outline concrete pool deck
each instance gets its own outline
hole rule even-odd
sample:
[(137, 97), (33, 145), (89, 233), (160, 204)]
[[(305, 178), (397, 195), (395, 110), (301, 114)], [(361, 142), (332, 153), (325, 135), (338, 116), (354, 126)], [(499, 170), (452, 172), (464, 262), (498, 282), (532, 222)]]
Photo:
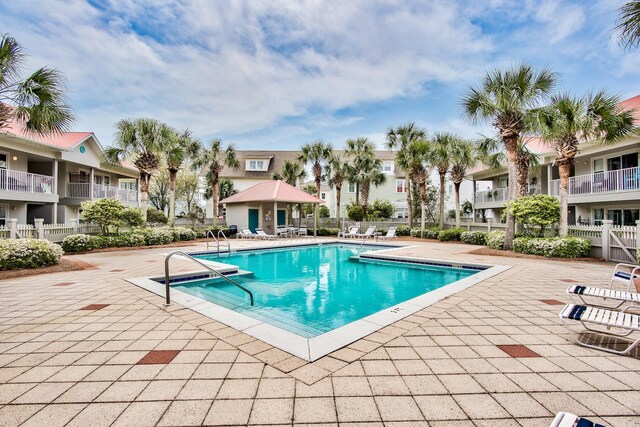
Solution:
[[(640, 425), (640, 360), (586, 349), (573, 344), (558, 319), (559, 302), (567, 302), (566, 287), (573, 282), (605, 285), (614, 264), (521, 259), (467, 254), (474, 245), (406, 242), (412, 246), (394, 252), (406, 256), (474, 263), (509, 265), (510, 269), (472, 286), (311, 363), (177, 304), (163, 308), (163, 298), (127, 282), (126, 278), (163, 275), (163, 248), (89, 254), (76, 257), (100, 268), (0, 281), (0, 426), (111, 425), (330, 425), (353, 423), (364, 425), (508, 425), (547, 426), (557, 411), (569, 411), (609, 425)], [(176, 259), (172, 272), (193, 271), (197, 267)], [(233, 247), (270, 246), (269, 242), (233, 241)], [(203, 243), (180, 250), (204, 250)]]

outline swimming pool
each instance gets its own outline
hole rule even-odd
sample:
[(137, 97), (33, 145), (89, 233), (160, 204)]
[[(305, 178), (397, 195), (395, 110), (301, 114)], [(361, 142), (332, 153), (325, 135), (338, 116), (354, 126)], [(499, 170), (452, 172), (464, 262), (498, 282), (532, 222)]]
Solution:
[[(299, 357), (313, 361), (429, 306), (440, 300), (508, 269), (510, 267), (429, 259), (407, 255), (415, 246), (397, 246), (386, 244), (358, 244), (329, 240), (305, 244), (274, 244), (260, 249), (240, 248), (230, 253), (193, 252), (189, 255), (217, 270), (252, 291), (256, 304), (251, 307), (248, 295), (212, 273), (205, 271), (177, 274), (170, 276), (171, 297), (172, 301)], [(164, 297), (165, 293), (164, 277), (141, 277), (127, 280), (132, 283)]]
[(207, 254), (193, 256), (198, 259), (234, 265), (252, 274), (234, 276), (233, 280), (253, 292), (256, 304), (251, 307), (246, 293), (220, 278), (212, 278), (174, 285), (173, 288), (266, 322), (307, 338), (312, 338), (451, 283), (475, 274), (478, 270), (392, 262), (370, 258), (359, 258), (359, 253), (380, 250), (386, 247), (363, 247), (347, 244), (329, 244), (233, 253), (229, 255)]

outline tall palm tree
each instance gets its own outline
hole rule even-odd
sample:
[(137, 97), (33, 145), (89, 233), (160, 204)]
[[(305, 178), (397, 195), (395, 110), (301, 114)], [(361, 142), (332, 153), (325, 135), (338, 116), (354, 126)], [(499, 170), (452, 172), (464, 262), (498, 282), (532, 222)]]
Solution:
[(355, 176), (356, 182), (360, 183), (361, 193), (361, 198), (362, 214), (363, 220), (366, 220), (368, 203), (371, 185), (378, 186), (382, 184), (386, 181), (386, 177), (382, 171), (382, 161), (374, 156), (367, 156), (357, 161), (358, 165), (356, 169), (356, 174)]
[(349, 176), (349, 181), (355, 184), (355, 201), (356, 205), (360, 204), (361, 183), (360, 176), (363, 169), (367, 166), (368, 158), (372, 158), (375, 157), (375, 147), (373, 143), (369, 142), (367, 138), (361, 137), (354, 139), (348, 139), (346, 143), (346, 148), (345, 153), (349, 158), (350, 165)]
[(619, 39), (620, 44), (627, 48), (637, 48), (640, 44), (640, 1), (636, 0), (629, 1), (620, 7), (617, 23), (615, 29), (620, 32)]
[(213, 225), (217, 224), (219, 193), (219, 184), (220, 174), (225, 166), (235, 169), (240, 165), (234, 145), (230, 144), (225, 148), (223, 148), (222, 141), (216, 138), (211, 140), (209, 145), (200, 150), (196, 157), (194, 164), (195, 168), (207, 167), (207, 181), (210, 185), (212, 190), (213, 216)]
[[(274, 180), (282, 180), (293, 186), (297, 186), (306, 177), (307, 173), (302, 164), (299, 161), (285, 160), (281, 171), (275, 172), (272, 176)], [(301, 205), (298, 206), (299, 218), (299, 227), (301, 222), (302, 212)], [(290, 203), (288, 215), (292, 219), (293, 208)]]
[[(547, 69), (536, 71), (530, 65), (523, 64), (506, 70), (495, 70), (486, 74), (481, 85), (477, 87), (471, 87), (462, 100), (464, 114), (474, 122), (483, 121), (491, 121), (498, 131), (507, 155), (509, 178), (508, 184), (509, 202), (517, 197), (517, 171), (516, 171), (518, 139), (523, 132), (533, 129), (535, 113), (541, 101), (545, 100), (554, 87), (557, 79), (556, 74)], [(507, 221), (505, 231), (505, 249), (511, 249), (515, 232), (515, 220), (507, 208)]]
[(169, 224), (172, 228), (175, 224), (175, 214), (176, 192), (177, 176), (180, 169), (189, 158), (195, 158), (200, 150), (200, 142), (192, 136), (191, 132), (187, 129), (182, 132), (172, 130), (171, 136), (168, 140), (166, 145), (163, 150), (169, 176)]
[[(415, 123), (408, 123), (404, 125), (396, 128), (388, 128), (386, 136), (386, 147), (391, 150), (398, 150), (397, 156), (406, 156), (407, 153), (403, 153), (412, 142), (424, 139), (427, 136), (425, 130), (416, 127)], [(411, 180), (410, 171), (399, 164), (398, 166), (405, 172), (405, 186), (406, 190), (408, 215), (409, 215), (408, 221), (410, 228), (413, 223), (413, 210), (411, 207), (411, 194), (410, 190), (411, 186)]]
[(172, 131), (168, 126), (154, 119), (146, 118), (140, 118), (135, 120), (123, 119), (116, 124), (115, 146), (105, 148), (104, 159), (107, 163), (118, 164), (124, 160), (130, 160), (140, 172), (141, 213), (146, 224), (150, 179), (158, 169), (160, 165), (162, 151), (172, 136)]
[(606, 144), (610, 144), (630, 136), (638, 130), (635, 126), (632, 111), (620, 109), (619, 98), (601, 91), (584, 97), (577, 97), (568, 93), (553, 96), (549, 107), (542, 110), (539, 115), (544, 139), (554, 146), (556, 153), (556, 163), (559, 169), (560, 181), (559, 185), (560, 201), (560, 214), (559, 235), (564, 238), (568, 233), (568, 187), (570, 174), (575, 162), (575, 157), (579, 151), (579, 142), (600, 139)]
[[(298, 160), (306, 164), (307, 163), (311, 164), (311, 169), (314, 179), (316, 187), (316, 197), (320, 199), (321, 183), (324, 178), (323, 171), (323, 167), (330, 158), (333, 150), (331, 144), (326, 143), (321, 140), (317, 140), (317, 141), (303, 145)], [(318, 204), (314, 204), (314, 236), (317, 236), (318, 220)]]
[(23, 125), (27, 130), (39, 133), (60, 132), (68, 130), (73, 121), (73, 116), (65, 98), (65, 82), (62, 74), (55, 70), (47, 67), (40, 68), (25, 78), (20, 78), (19, 74), (23, 66), (25, 56), (19, 43), (8, 34), (1, 34), (0, 39), (0, 130), (14, 120)]
[(435, 167), (439, 176), (439, 228), (444, 228), (445, 206), (445, 186), (446, 174), (449, 172), (451, 164), (451, 149), (456, 144), (459, 139), (456, 135), (444, 132), (440, 132), (435, 134), (431, 142), (429, 154), (430, 159), (429, 163)]
[(456, 228), (460, 228), (460, 186), (466, 174), (467, 169), (471, 167), (476, 163), (476, 159), (475, 155), (476, 151), (474, 144), (470, 141), (463, 139), (458, 139), (451, 149), (451, 158), (450, 177), (454, 185), (455, 195), (455, 214)]
[(421, 237), (424, 237), (426, 225), (426, 205), (427, 197), (426, 184), (429, 177), (429, 171), (427, 164), (430, 159), (430, 146), (428, 142), (424, 140), (413, 140), (402, 150), (398, 152), (397, 157), (398, 164), (402, 166), (404, 170), (411, 175), (413, 181), (418, 187), (420, 191), (421, 207)]
[(342, 185), (347, 178), (348, 179), (350, 168), (349, 164), (342, 155), (333, 154), (325, 167), (327, 179), (330, 187), (336, 189), (336, 219), (339, 228), (340, 225), (341, 194)]

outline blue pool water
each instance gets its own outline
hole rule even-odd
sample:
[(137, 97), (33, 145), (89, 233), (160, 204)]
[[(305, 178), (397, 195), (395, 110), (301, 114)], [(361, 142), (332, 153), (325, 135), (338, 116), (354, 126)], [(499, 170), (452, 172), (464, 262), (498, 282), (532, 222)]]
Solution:
[(196, 255), (197, 258), (236, 265), (241, 270), (251, 271), (252, 275), (232, 277), (235, 281), (252, 291), (255, 299), (255, 306), (250, 306), (248, 296), (237, 288), (218, 278), (200, 280), (171, 286), (187, 293), (226, 307), (308, 338), (316, 336), (474, 274), (477, 270), (359, 259), (351, 258), (362, 252), (383, 249), (383, 247), (365, 247), (361, 249), (357, 245), (341, 244), (327, 244), (278, 249), (239, 252), (228, 255)]

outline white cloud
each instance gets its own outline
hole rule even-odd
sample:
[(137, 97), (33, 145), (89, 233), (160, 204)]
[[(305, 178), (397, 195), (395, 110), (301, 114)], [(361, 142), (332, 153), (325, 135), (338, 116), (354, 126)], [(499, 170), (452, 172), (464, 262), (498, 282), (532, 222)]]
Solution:
[(582, 29), (585, 22), (585, 14), (583, 8), (576, 4), (568, 4), (555, 0), (545, 0), (532, 6), (536, 9), (535, 18), (540, 22), (546, 24), (546, 30), (544, 34), (552, 44), (558, 43)]

